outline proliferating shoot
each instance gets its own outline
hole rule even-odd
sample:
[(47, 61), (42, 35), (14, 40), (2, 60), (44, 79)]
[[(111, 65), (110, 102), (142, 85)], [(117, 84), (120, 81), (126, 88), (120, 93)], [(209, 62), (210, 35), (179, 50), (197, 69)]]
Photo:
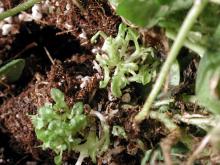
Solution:
[(83, 113), (83, 105), (80, 101), (74, 105), (72, 109), (68, 107), (64, 100), (64, 94), (60, 90), (53, 88), (51, 91), (51, 95), (55, 103), (54, 105), (47, 103), (42, 107), (38, 111), (37, 115), (32, 116), (32, 122), (35, 128), (37, 138), (43, 142), (42, 147), (44, 149), (51, 149), (58, 155), (54, 159), (56, 164), (61, 164), (62, 159), (62, 155), (64, 151), (69, 150), (74, 146), (75, 146), (81, 142), (81, 139), (77, 137), (77, 133), (87, 126), (87, 117)]
[[(96, 60), (103, 69), (104, 71), (104, 76), (103, 81), (100, 82), (100, 88), (105, 88), (111, 80), (111, 91), (113, 96), (120, 97), (122, 94), (121, 90), (125, 87), (132, 82), (136, 82), (145, 85), (150, 82), (156, 70), (155, 64), (154, 55), (152, 48), (146, 48), (139, 45), (138, 40), (139, 36), (137, 32), (123, 24), (120, 24), (118, 34), (115, 38), (111, 37), (107, 37), (103, 32), (99, 32), (91, 38), (91, 42), (94, 43), (99, 35), (105, 39), (104, 43), (102, 47), (103, 55), (97, 54), (96, 56)], [(135, 46), (131, 46), (130, 42), (131, 43)]]
[(32, 116), (32, 122), (35, 128), (35, 132), (38, 139), (43, 142), (42, 147), (44, 149), (51, 149), (58, 155), (54, 157), (55, 164), (60, 165), (62, 162), (62, 155), (64, 151), (70, 151), (81, 152), (76, 165), (80, 165), (85, 157), (90, 157), (95, 164), (96, 160), (96, 156), (104, 151), (108, 148), (109, 142), (109, 128), (107, 124), (104, 125), (102, 124), (104, 135), (99, 139), (96, 134), (96, 129), (92, 128), (87, 128), (91, 130), (87, 133), (84, 129), (88, 127), (89, 119), (83, 112), (83, 103), (79, 102), (75, 103), (73, 107), (69, 108), (65, 101), (63, 93), (58, 89), (53, 88), (51, 91), (51, 96), (55, 103), (56, 104), (47, 103), (42, 107), (38, 109), (38, 114)]

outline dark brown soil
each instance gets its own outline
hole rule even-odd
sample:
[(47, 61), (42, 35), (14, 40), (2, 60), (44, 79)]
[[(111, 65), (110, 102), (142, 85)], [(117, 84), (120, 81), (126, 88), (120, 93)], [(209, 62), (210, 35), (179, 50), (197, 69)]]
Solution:
[[(54, 153), (50, 150), (44, 151), (39, 147), (41, 143), (36, 138), (31, 121), (31, 115), (36, 114), (38, 108), (46, 102), (51, 101), (50, 92), (50, 88), (58, 88), (64, 92), (67, 103), (71, 106), (77, 101), (82, 101), (86, 104), (88, 104), (96, 111), (101, 104), (103, 108), (102, 114), (108, 116), (108, 122), (110, 126), (117, 125), (124, 127), (129, 138), (123, 139), (111, 136), (111, 140), (116, 144), (111, 144), (108, 151), (98, 160), (98, 164), (127, 164), (131, 165), (139, 164), (144, 153), (137, 141), (138, 138), (143, 142), (145, 148), (151, 148), (169, 133), (160, 122), (153, 120), (146, 120), (140, 125), (139, 130), (135, 130), (131, 123), (134, 116), (139, 110), (139, 105), (142, 105), (144, 98), (140, 97), (140, 90), (144, 90), (139, 85), (133, 84), (128, 87), (132, 96), (132, 100), (137, 106), (126, 106), (119, 100), (109, 101), (108, 96), (108, 91), (99, 89), (98, 86), (100, 79), (97, 72), (93, 67), (93, 59), (95, 58), (91, 51), (94, 46), (88, 41), (94, 34), (100, 30), (104, 32), (108, 35), (116, 35), (118, 26), (121, 20), (113, 11), (106, 1), (86, 0), (82, 0), (82, 10), (69, 0), (61, 0), (54, 4), (52, 0), (48, 2), (54, 7), (53, 13), (45, 14), (41, 21), (27, 23), (19, 22), (15, 17), (14, 20), (18, 33), (5, 36), (0, 36), (0, 59), (6, 63), (7, 61), (18, 58), (24, 58), (27, 62), (22, 76), (19, 81), (13, 84), (9, 84), (11, 88), (9, 90), (1, 86), (0, 125), (0, 164), (14, 164), (18, 165), (29, 164), (53, 164)], [(163, 35), (163, 31), (153, 31), (149, 33), (143, 33), (144, 43), (154, 47), (158, 50), (158, 55), (164, 59), (169, 47), (166, 39)], [(15, 6), (22, 1), (16, 1), (2, 0), (3, 4), (6, 9)], [(90, 76), (90, 80), (83, 89), (79, 86), (83, 83), (80, 77)], [(74, 156), (66, 153), (65, 160), (70, 164), (74, 164)], [(54, 60), (50, 61), (45, 51), (46, 48)], [(184, 76), (194, 79), (194, 75), (187, 71), (188, 75)], [(195, 64), (190, 64), (189, 70), (195, 67)], [(150, 34), (157, 32), (161, 35), (155, 36)], [(86, 37), (80, 37), (80, 33), (85, 33)], [(65, 10), (68, 3), (70, 5), (69, 10)], [(96, 46), (101, 44), (104, 41), (100, 40)], [(91, 160), (87, 159), (87, 164), (91, 164)], [(147, 44), (145, 40), (150, 40)], [(54, 66), (50, 63), (54, 61)], [(183, 90), (186, 88), (182, 88), (178, 90)], [(119, 111), (115, 112), (116, 108)], [(109, 115), (114, 113), (114, 116)]]

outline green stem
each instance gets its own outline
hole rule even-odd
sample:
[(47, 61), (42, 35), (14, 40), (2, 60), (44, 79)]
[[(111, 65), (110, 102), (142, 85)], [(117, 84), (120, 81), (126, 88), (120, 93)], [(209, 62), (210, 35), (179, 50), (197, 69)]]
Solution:
[(163, 65), (155, 84), (154, 84), (153, 88), (148, 97), (141, 111), (136, 115), (134, 119), (136, 123), (138, 123), (148, 117), (150, 110), (151, 106), (160, 90), (168, 74), (173, 62), (176, 58), (180, 50), (183, 45), (188, 33), (195, 22), (197, 18), (200, 14), (208, 2), (208, 0), (195, 0), (194, 4), (191, 9), (187, 15), (185, 20), (184, 21), (182, 26), (181, 27), (176, 39), (166, 60), (164, 64)]
[[(186, 39), (184, 43), (184, 46), (190, 49), (196, 53), (201, 57), (203, 57), (203, 56), (205, 53), (206, 49), (202, 46), (198, 44), (191, 42), (190, 41)], [(166, 36), (170, 39), (175, 40), (177, 35), (176, 33), (170, 30), (166, 30)]]
[(174, 102), (174, 99), (164, 99), (166, 100), (162, 100), (154, 103), (153, 107), (156, 107), (154, 108), (159, 107), (164, 105), (168, 105), (173, 102)]
[(179, 128), (165, 113), (155, 112), (157, 111), (153, 111), (149, 113), (149, 115), (151, 119), (155, 119), (155, 120), (159, 121), (164, 124), (165, 127), (171, 132), (173, 132), (175, 130), (179, 129)]
[(181, 115), (177, 114), (178, 115), (174, 115), (173, 117), (176, 121), (180, 121), (189, 125), (190, 123), (190, 125), (194, 125), (203, 129), (208, 132), (209, 131), (213, 128), (218, 124), (219, 118), (217, 118), (213, 116), (203, 116), (194, 114), (190, 115), (190, 114), (185, 115)]
[(17, 14), (21, 12), (22, 11), (26, 10), (33, 6), (35, 4), (43, 0), (28, 0), (28, 1), (21, 4), (15, 7), (4, 12), (0, 14), (0, 21), (6, 18)]
[(97, 41), (97, 39), (99, 36), (104, 37), (102, 38), (106, 40), (108, 38), (106, 34), (104, 32), (100, 31), (99, 31), (90, 39), (91, 43), (96, 43)]

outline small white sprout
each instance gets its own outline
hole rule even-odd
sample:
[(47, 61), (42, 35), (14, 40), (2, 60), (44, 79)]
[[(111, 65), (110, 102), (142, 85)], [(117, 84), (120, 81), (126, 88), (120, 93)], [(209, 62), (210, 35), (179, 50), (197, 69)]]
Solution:
[(13, 25), (11, 24), (6, 24), (2, 25), (2, 29), (1, 27), (2, 31), (2, 35), (7, 35), (12, 31), (13, 27)]
[(37, 21), (38, 20), (40, 20), (42, 18), (41, 7), (39, 4), (35, 4), (32, 8), (32, 18)]
[(79, 37), (83, 39), (87, 39), (87, 37), (85, 32), (82, 28), (82, 32), (83, 33), (79, 34)]
[(100, 74), (102, 74), (102, 70), (99, 64), (94, 60), (92, 61), (93, 63), (93, 69), (98, 70), (96, 71)]
[(8, 17), (3, 20), (7, 23), (12, 23), (12, 17)]
[(96, 54), (100, 52), (101, 50), (101, 48), (99, 47), (95, 48), (93, 48), (92, 51), (93, 54)]
[(66, 25), (64, 25), (66, 29), (71, 30), (71, 29), (73, 26), (67, 23), (64, 24)]
[(4, 12), (4, 8), (2, 7), (0, 7), (0, 13), (3, 13)]
[(71, 5), (68, 3), (67, 2), (66, 9), (68, 12), (71, 8)]
[(80, 86), (81, 89), (85, 88), (88, 83), (89, 82), (91, 77), (87, 76), (86, 76), (82, 78), (81, 79), (82, 82)]
[(33, 20), (31, 15), (25, 12), (23, 12), (17, 16), (19, 17), (18, 18), (20, 21), (29, 22)]

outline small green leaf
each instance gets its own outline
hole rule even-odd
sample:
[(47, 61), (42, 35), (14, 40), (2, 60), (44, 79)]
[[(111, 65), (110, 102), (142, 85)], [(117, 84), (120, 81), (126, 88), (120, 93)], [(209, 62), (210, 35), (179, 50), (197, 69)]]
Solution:
[(127, 81), (123, 76), (117, 75), (112, 78), (111, 90), (113, 95), (117, 97), (120, 97), (122, 94), (121, 89), (122, 89), (127, 85)]
[(64, 101), (65, 98), (64, 97), (63, 91), (62, 93), (59, 89), (55, 88), (52, 88), (51, 91), (51, 95), (52, 99), (56, 102)]
[(0, 78), (6, 79), (4, 80), (7, 82), (12, 83), (18, 80), (20, 77), (22, 73), (25, 66), (25, 60), (23, 59), (15, 59), (17, 60), (13, 60), (5, 65), (0, 67)]
[(83, 103), (82, 102), (79, 102), (75, 103), (71, 111), (71, 113), (73, 113), (71, 116), (75, 115), (73, 116), (78, 115), (79, 115), (83, 113)]
[(68, 107), (65, 101), (64, 95), (60, 90), (56, 88), (52, 88), (51, 91), (51, 95), (52, 99), (57, 103), (52, 107), (56, 110), (65, 110), (65, 112), (68, 108)]
[(145, 85), (151, 81), (151, 75), (147, 69), (146, 66), (141, 66), (139, 70), (138, 74), (135, 74), (131, 77), (129, 79), (130, 82), (135, 82), (140, 83), (144, 85)]
[(215, 114), (220, 114), (220, 108), (219, 110), (220, 104), (220, 99), (219, 97), (220, 91), (218, 87), (220, 83), (219, 79), (220, 73), (220, 57), (219, 52), (209, 52), (211, 53), (207, 53), (201, 60), (199, 65), (197, 77), (196, 82), (196, 94), (200, 104), (204, 106), (209, 110)]
[(95, 132), (94, 131), (90, 131), (86, 141), (84, 144), (79, 145), (75, 147), (74, 146), (74, 150), (80, 152), (80, 155), (84, 155), (84, 157), (90, 157), (92, 160), (94, 164), (96, 161), (96, 156), (98, 152), (98, 146), (99, 142)]
[(110, 79), (110, 75), (109, 77), (110, 72), (108, 67), (106, 65), (104, 68), (103, 66), (104, 72), (104, 80), (102, 81), (100, 81), (100, 88), (105, 88), (107, 86)]
[(169, 85), (172, 86), (178, 86), (180, 83), (180, 68), (177, 60), (174, 60), (176, 61), (172, 64), (169, 75)]
[(60, 154), (54, 157), (54, 161), (56, 165), (61, 165), (62, 163), (62, 154)]
[(119, 126), (113, 126), (112, 133), (114, 136), (117, 136), (121, 138), (127, 139), (127, 136), (125, 131), (123, 127)]

